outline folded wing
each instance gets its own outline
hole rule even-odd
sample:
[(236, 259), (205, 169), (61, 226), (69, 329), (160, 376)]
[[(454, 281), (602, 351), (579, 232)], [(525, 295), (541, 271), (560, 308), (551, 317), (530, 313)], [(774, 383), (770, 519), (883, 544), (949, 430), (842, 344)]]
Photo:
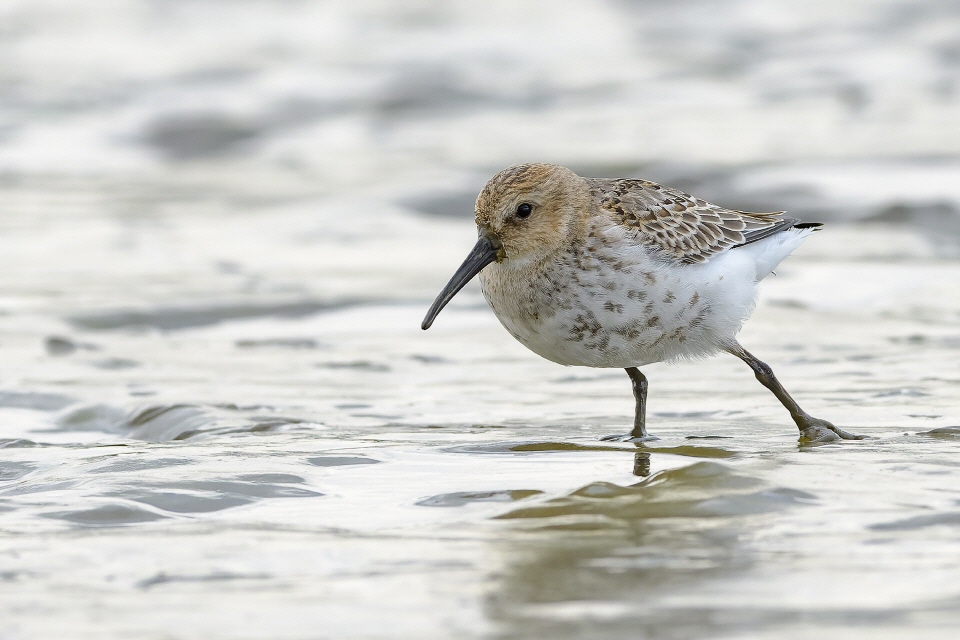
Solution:
[(644, 180), (634, 179), (587, 179), (590, 186), (602, 209), (609, 211), (616, 223), (635, 231), (636, 240), (655, 249), (667, 258), (685, 263), (701, 263), (724, 251), (763, 239), (797, 224), (798, 219), (782, 217), (784, 212), (754, 213), (725, 209), (675, 189)]

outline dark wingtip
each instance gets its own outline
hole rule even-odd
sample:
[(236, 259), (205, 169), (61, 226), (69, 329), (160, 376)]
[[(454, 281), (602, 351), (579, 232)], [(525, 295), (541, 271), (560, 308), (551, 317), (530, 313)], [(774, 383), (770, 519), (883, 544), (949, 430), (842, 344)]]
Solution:
[(793, 229), (815, 231), (820, 229), (823, 225), (817, 222), (801, 222), (796, 218), (782, 218), (779, 222), (769, 227), (755, 230), (744, 233), (744, 242), (736, 246), (744, 246), (765, 239), (781, 232)]

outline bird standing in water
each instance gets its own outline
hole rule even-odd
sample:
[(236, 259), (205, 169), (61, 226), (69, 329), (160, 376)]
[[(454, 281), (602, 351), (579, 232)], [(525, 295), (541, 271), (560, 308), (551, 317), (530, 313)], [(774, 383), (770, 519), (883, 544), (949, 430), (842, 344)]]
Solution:
[(466, 283), (479, 273), (483, 294), (504, 327), (521, 343), (539, 355), (558, 364), (625, 369), (632, 382), (636, 404), (634, 426), (629, 434), (604, 438), (637, 442), (650, 438), (645, 427), (647, 380), (638, 367), (653, 363), (695, 359), (726, 352), (743, 360), (788, 410), (804, 439), (815, 441), (861, 438), (804, 412), (778, 381), (770, 367), (746, 351), (735, 338), (756, 304), (759, 282), (821, 225), (784, 217), (781, 213), (749, 213), (725, 209), (675, 189), (644, 180), (583, 178), (564, 167), (548, 164), (522, 164), (505, 169), (489, 180), (476, 201), (477, 244), (429, 309), (421, 327), (428, 330), (439, 312)]

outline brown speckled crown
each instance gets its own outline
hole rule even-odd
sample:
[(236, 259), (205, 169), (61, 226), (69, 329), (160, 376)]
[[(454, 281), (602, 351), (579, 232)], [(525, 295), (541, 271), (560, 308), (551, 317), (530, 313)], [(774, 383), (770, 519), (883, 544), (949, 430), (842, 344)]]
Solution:
[(509, 167), (499, 172), (489, 180), (477, 198), (476, 204), (477, 222), (489, 222), (483, 218), (508, 193), (528, 191), (551, 180), (559, 180), (566, 174), (576, 176), (566, 168), (556, 165), (541, 163), (528, 163)]

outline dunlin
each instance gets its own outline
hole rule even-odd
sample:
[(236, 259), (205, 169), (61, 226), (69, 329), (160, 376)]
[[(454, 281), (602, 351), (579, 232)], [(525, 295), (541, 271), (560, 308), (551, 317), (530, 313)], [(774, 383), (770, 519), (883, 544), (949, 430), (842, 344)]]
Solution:
[(743, 360), (789, 412), (805, 440), (861, 439), (805, 412), (784, 389), (769, 366), (746, 351), (735, 338), (755, 306), (759, 282), (821, 225), (785, 217), (780, 213), (750, 213), (725, 209), (675, 189), (644, 180), (583, 178), (565, 167), (547, 164), (523, 164), (504, 169), (489, 181), (475, 201), (479, 240), (428, 311), (421, 328), (428, 329), (439, 312), (464, 285), (479, 273), (483, 294), (506, 330), (534, 353), (559, 364), (625, 369), (631, 380), (636, 403), (633, 431), (604, 439), (630, 441), (649, 439), (645, 424), (647, 380), (638, 368), (651, 363), (698, 359), (725, 351)]

